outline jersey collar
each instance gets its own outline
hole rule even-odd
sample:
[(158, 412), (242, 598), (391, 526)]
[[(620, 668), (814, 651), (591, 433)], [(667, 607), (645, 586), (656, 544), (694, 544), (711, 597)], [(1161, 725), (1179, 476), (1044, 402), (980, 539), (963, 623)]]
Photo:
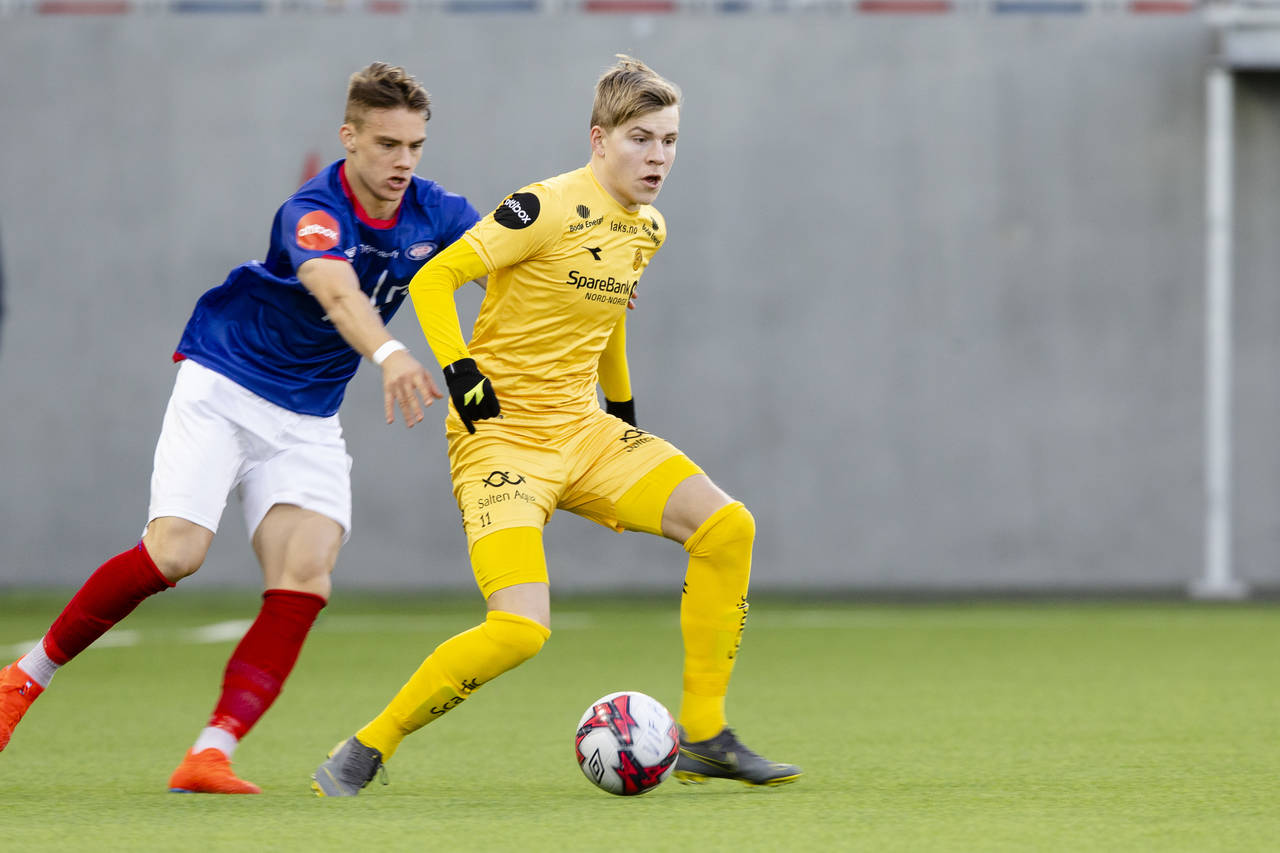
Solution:
[(590, 162), (584, 168), (592, 181), (601, 197), (614, 207), (616, 213), (633, 218), (640, 217), (645, 205), (641, 204), (636, 211), (630, 211), (608, 192), (595, 173)]
[(345, 161), (339, 166), (339, 175), (342, 188), (345, 195), (351, 204), (358, 219), (366, 225), (372, 228), (383, 230), (394, 227), (398, 219), (399, 210), (403, 203), (403, 197), (392, 217), (388, 219), (376, 219), (369, 215), (362, 206), (353, 192), (345, 175)]

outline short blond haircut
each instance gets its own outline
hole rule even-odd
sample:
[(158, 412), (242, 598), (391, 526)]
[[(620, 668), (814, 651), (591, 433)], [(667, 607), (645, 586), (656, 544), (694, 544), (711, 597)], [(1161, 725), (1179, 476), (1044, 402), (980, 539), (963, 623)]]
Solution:
[(596, 83), (594, 104), (591, 115), (591, 127), (599, 126), (607, 132), (638, 116), (668, 107), (681, 105), (682, 97), (679, 87), (662, 77), (640, 61), (624, 54), (618, 54), (616, 63), (604, 72)]
[(372, 109), (386, 109), (405, 108), (422, 114), (425, 122), (431, 118), (430, 97), (423, 85), (401, 67), (377, 61), (352, 74), (349, 83), (344, 122), (359, 127), (365, 113)]

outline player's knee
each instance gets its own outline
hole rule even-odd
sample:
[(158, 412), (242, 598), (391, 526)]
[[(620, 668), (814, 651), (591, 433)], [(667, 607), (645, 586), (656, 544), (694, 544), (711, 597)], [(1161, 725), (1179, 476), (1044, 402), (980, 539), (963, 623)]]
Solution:
[(550, 630), (536, 621), (517, 614), (495, 610), (488, 613), (484, 626), (484, 632), (491, 642), (501, 649), (509, 663), (509, 667), (514, 667), (535, 656), (543, 646), (550, 635)]
[(281, 586), (311, 592), (318, 592), (323, 589), (326, 595), (331, 586), (330, 578), (335, 560), (327, 554), (315, 552), (295, 552), (287, 561), (282, 572)]
[(191, 554), (162, 552), (160, 556), (152, 555), (152, 559), (160, 573), (170, 582), (175, 583), (193, 574), (201, 567), (203, 559), (196, 559)]
[(202, 565), (208, 549), (195, 542), (174, 538), (167, 538), (147, 545), (147, 551), (158, 571), (171, 582), (175, 583), (195, 573)]
[(181, 518), (167, 516), (151, 520), (142, 538), (142, 543), (148, 555), (159, 572), (168, 580), (174, 583), (196, 572), (203, 564), (213, 537), (212, 531)]
[(306, 593), (317, 596), (327, 602), (332, 595), (332, 586), (331, 575), (327, 572), (315, 574), (309, 574), (302, 576), (285, 575), (281, 580), (273, 584), (268, 581), (270, 588)]
[(722, 507), (704, 521), (685, 543), (684, 547), (692, 555), (710, 555), (729, 549), (740, 547), (750, 548), (754, 540), (756, 528), (754, 517), (741, 502), (735, 501)]

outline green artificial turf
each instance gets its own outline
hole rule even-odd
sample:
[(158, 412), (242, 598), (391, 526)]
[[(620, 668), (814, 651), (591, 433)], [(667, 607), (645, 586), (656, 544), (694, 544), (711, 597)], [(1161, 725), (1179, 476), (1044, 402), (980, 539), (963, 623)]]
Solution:
[[(308, 776), (330, 748), (376, 714), (436, 643), (482, 618), (479, 602), (340, 595), (322, 616), (284, 693), (236, 754), (236, 770), (266, 791), (250, 798), (168, 794), (167, 777), (208, 717), (232, 640), (199, 643), (193, 628), (253, 617), (257, 596), (172, 592), (148, 602), (108, 637), (124, 644), (91, 648), (59, 674), (0, 755), (0, 848), (7, 851), (440, 850), (906, 851), (1273, 850), (1280, 835), (1280, 615), (1274, 607), (1174, 604), (1024, 604), (819, 605), (756, 598), (729, 699), (730, 720), (747, 743), (771, 758), (801, 764), (806, 774), (793, 786), (756, 790), (728, 781), (689, 788), (670, 781), (641, 798), (612, 797), (591, 787), (573, 762), (573, 728), (589, 702), (614, 689), (642, 690), (678, 708), (680, 652), (676, 601), (569, 600), (557, 602), (553, 636), (537, 658), (477, 692), (465, 705), (408, 739), (388, 766), (390, 786), (373, 783), (357, 799), (325, 801), (311, 796)], [(0, 646), (16, 657), (18, 644), (38, 637), (63, 603), (62, 595), (0, 593)]]

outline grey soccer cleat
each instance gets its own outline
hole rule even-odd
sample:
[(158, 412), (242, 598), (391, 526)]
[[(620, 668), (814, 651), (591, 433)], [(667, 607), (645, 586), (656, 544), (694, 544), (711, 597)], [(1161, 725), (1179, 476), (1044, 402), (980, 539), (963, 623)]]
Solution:
[(388, 784), (381, 752), (360, 742), (354, 736), (335, 746), (328, 756), (327, 760), (320, 765), (312, 776), (311, 786), (318, 797), (354, 797), (372, 780), (379, 770), (383, 771), (382, 784)]
[(743, 745), (731, 729), (726, 727), (717, 735), (704, 741), (689, 742), (681, 727), (679, 753), (673, 775), (681, 782), (687, 784), (700, 784), (712, 777), (737, 780), (749, 785), (777, 786), (795, 781), (803, 772), (798, 766), (769, 761)]

